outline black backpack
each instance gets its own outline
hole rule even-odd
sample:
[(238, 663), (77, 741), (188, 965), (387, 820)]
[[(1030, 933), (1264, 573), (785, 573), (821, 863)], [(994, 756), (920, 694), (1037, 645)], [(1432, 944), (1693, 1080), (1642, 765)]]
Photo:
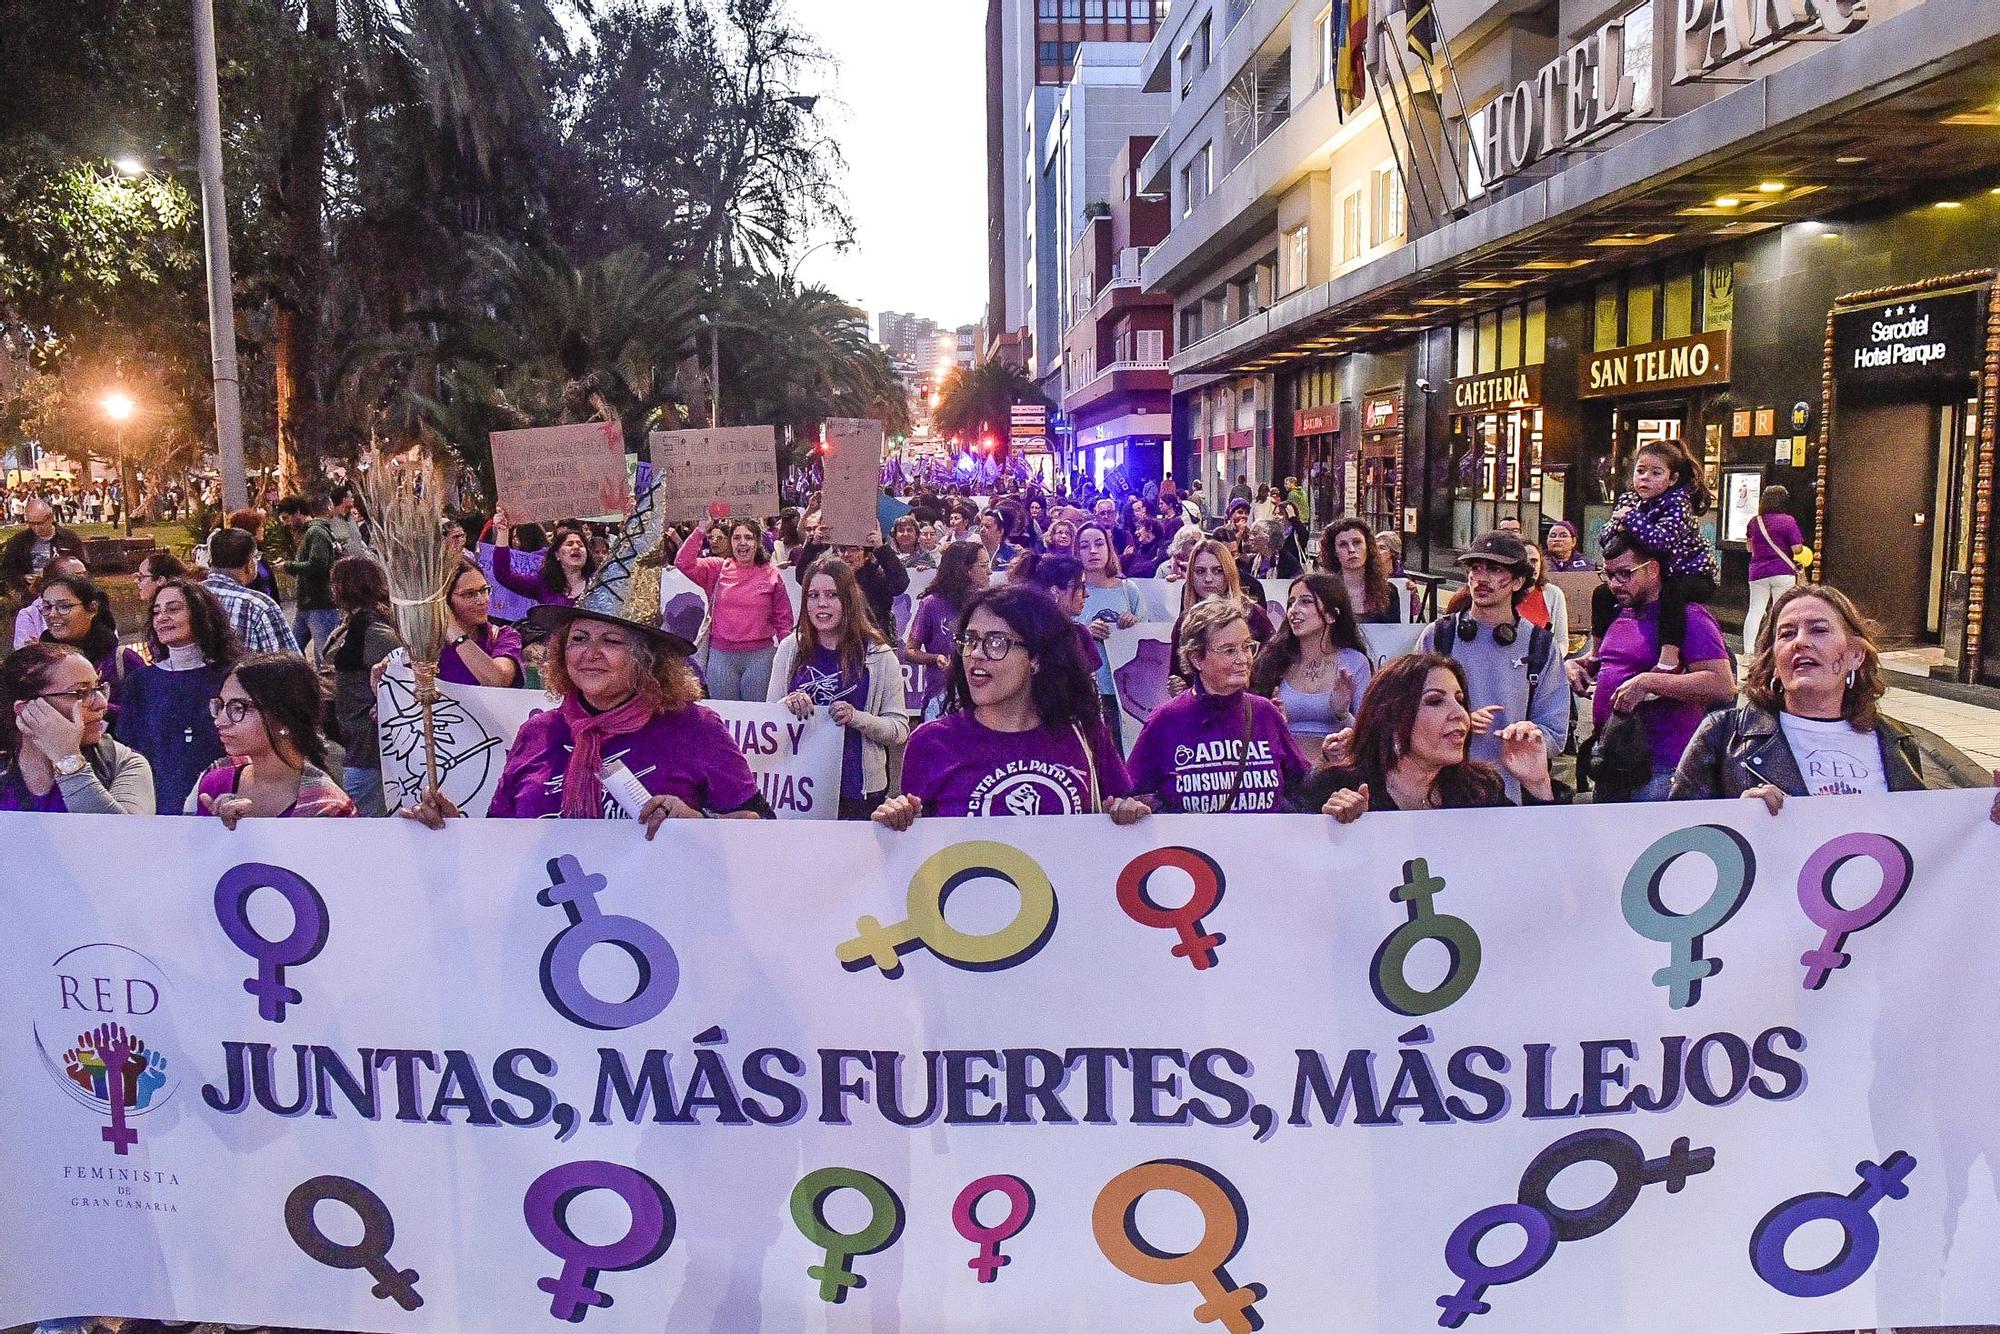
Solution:
[[(1549, 663), (1554, 641), (1551, 628), (1543, 626), (1532, 626), (1528, 645), (1527, 660), (1528, 693), (1531, 707), (1540, 681), (1545, 673), (1545, 664)], [(1436, 632), (1432, 635), (1434, 651), (1448, 658), (1454, 657), (1456, 644), (1460, 641), (1460, 626), (1462, 613), (1451, 613), (1436, 622)]]

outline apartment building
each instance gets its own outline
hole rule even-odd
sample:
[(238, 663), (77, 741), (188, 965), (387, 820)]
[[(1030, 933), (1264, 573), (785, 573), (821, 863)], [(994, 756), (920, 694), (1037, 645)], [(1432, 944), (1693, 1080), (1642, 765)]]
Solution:
[(988, 302), (983, 353), (1023, 366), (1034, 353), (1028, 289), (1040, 249), (1045, 263), (1060, 251), (1034, 244), (1038, 228), (1055, 216), (1046, 199), (1037, 207), (1030, 202), (1062, 87), (1069, 81), (1082, 43), (1146, 44), (1167, 8), (1167, 0), (988, 0), (986, 43), (988, 210)]
[[(1317, 151), (1325, 125), (1298, 128), (1325, 88), (1302, 101), (1301, 52), (1318, 58), (1311, 5), (1216, 0), (1180, 7), (1147, 50), (1148, 86), (1171, 87), (1177, 104), (1140, 177), (1172, 189), (1174, 229), (1145, 261), (1146, 284), (1176, 301), (1176, 465), (1184, 474), (1312, 472), (1320, 515), (1352, 510), (1401, 533), (1413, 568), (1445, 571), (1474, 534), (1512, 514), (1533, 532), (1565, 519), (1582, 529), (1588, 552), (1641, 442), (1674, 437), (1694, 451), (1719, 502), (1706, 518), (1725, 570), (1717, 608), (1727, 621), (1742, 603), (1748, 529), (1765, 486), (1783, 485), (1831, 580), (1853, 593), (1896, 641), (1934, 646), (1949, 677), (2000, 682), (1991, 507), (2000, 371), (1995, 295), (2000, 223), (2000, 7), (1987, 0), (1588, 0), (1440, 5), (1441, 31), (1412, 36), (1408, 14), (1379, 3), (1361, 46), (1367, 93), (1329, 136), (1373, 137), (1404, 195), (1401, 240), (1345, 224), (1395, 196), (1334, 155), (1325, 183), (1281, 213), (1270, 198)], [(1289, 41), (1291, 105), (1251, 89)], [(1229, 88), (1253, 145), (1226, 137)]]

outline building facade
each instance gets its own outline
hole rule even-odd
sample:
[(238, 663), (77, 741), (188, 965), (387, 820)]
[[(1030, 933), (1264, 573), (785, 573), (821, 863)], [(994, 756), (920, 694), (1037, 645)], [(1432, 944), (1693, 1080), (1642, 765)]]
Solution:
[(1995, 297), (2000, 238), (2000, 7), (1983, 0), (1799, 0), (1741, 7), (1726, 0), (1579, 0), (1442, 7), (1443, 33), (1412, 33), (1400, 12), (1379, 13), (1359, 48), (1371, 77), (1364, 109), (1333, 134), (1376, 134), (1404, 197), (1404, 243), (1349, 257), (1343, 203), (1330, 208), (1333, 255), (1318, 269), (1312, 212), (1300, 247), (1306, 283), (1260, 308), (1243, 263), (1274, 234), (1282, 267), (1291, 228), (1266, 221), (1273, 132), (1218, 178), (1206, 170), (1202, 99), (1218, 79), (1236, 80), (1288, 21), (1295, 59), (1307, 7), (1255, 0), (1218, 41), (1218, 76), (1198, 69), (1200, 6), (1186, 6), (1148, 49), (1148, 66), (1188, 89), (1146, 164), (1175, 187), (1174, 231), (1146, 260), (1147, 286), (1174, 296), (1182, 337), (1176, 356), (1176, 466), (1209, 471), (1222, 428), (1230, 451), (1249, 449), (1252, 475), (1311, 472), (1321, 517), (1351, 509), (1402, 533), (1413, 568), (1446, 571), (1472, 536), (1511, 513), (1533, 532), (1565, 518), (1584, 532), (1587, 553), (1645, 440), (1678, 438), (1695, 454), (1717, 502), (1706, 518), (1725, 565), (1717, 611), (1730, 622), (1744, 603), (1748, 532), (1765, 487), (1782, 486), (1830, 581), (1850, 591), (1895, 643), (1932, 647), (1943, 675), (2000, 684), (1992, 495), (2000, 346)]

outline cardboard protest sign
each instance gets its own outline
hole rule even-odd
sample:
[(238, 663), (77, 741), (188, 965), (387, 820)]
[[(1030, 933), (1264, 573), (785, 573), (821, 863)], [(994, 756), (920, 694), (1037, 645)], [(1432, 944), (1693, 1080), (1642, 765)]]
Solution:
[(512, 522), (549, 522), (563, 519), (621, 515), (631, 507), (631, 489), (621, 427), (615, 422), (593, 422), (573, 425), (492, 432), (489, 437), (493, 458), (498, 502)]
[(695, 521), (703, 518), (760, 517), (776, 514), (780, 506), (775, 427), (765, 425), (655, 432), (648, 437), (655, 473), (660, 480), (665, 518), (670, 523)]
[(869, 545), (878, 525), (877, 504), (884, 430), (881, 422), (862, 419), (829, 419), (825, 424), (825, 450), (822, 456), (824, 477), (821, 511), (825, 540), (835, 545)]

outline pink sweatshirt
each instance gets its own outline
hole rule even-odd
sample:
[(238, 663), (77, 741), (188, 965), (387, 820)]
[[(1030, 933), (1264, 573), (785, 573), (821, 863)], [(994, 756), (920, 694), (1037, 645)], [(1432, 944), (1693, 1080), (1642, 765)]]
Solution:
[(794, 629), (794, 614), (787, 589), (775, 565), (742, 565), (733, 560), (699, 555), (704, 543), (694, 534), (682, 543), (676, 557), (676, 567), (704, 588), (709, 595), (711, 614), (710, 647), (727, 652), (747, 652), (768, 648)]

